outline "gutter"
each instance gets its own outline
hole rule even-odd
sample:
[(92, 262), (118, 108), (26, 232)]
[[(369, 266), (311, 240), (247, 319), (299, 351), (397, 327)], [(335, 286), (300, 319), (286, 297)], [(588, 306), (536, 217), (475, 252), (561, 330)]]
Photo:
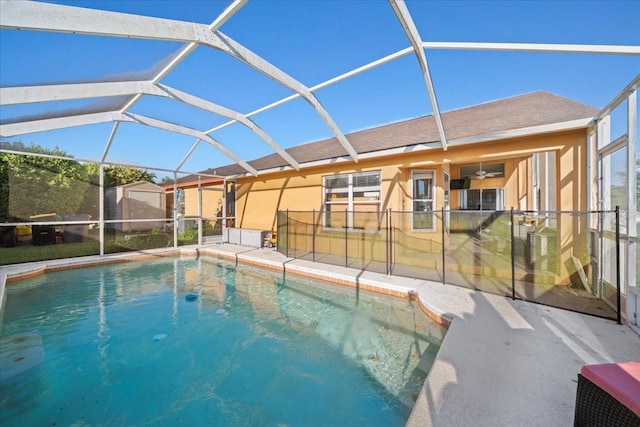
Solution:
[[(449, 140), (447, 145), (450, 147), (468, 145), (534, 135), (579, 129), (588, 128), (595, 119), (591, 117), (550, 124), (522, 128), (476, 136)], [(398, 147), (359, 154), (359, 159), (363, 160), (378, 158), (391, 155), (428, 151), (442, 148), (439, 146), (433, 146), (432, 142), (428, 142), (409, 146)], [(332, 158), (308, 162), (299, 164), (301, 169), (334, 164), (352, 162), (351, 158), (346, 156)], [(259, 175), (288, 171), (294, 170), (288, 166), (282, 166), (280, 167), (259, 170)], [(227, 176), (226, 179), (235, 179), (249, 176), (249, 174), (244, 173)]]

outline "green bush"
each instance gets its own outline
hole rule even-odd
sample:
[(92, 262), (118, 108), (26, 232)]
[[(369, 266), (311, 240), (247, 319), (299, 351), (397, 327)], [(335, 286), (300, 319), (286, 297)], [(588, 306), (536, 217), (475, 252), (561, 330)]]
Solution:
[(171, 235), (163, 234), (144, 234), (142, 235), (136, 235), (129, 238), (118, 243), (123, 249), (132, 250), (140, 250), (168, 247), (172, 241)]
[(195, 227), (191, 226), (185, 232), (178, 234), (178, 241), (179, 245), (193, 244), (197, 243), (198, 239), (198, 230), (197, 226)]

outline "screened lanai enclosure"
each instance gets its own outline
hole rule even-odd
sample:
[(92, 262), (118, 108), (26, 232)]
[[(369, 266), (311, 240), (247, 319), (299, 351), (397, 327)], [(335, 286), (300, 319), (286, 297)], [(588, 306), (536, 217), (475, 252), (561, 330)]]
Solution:
[[(609, 20), (605, 26), (591, 25), (591, 39), (573, 41), (570, 30), (557, 36), (543, 30), (524, 44), (510, 26), (527, 25), (527, 18), (511, 10), (515, 5), (499, 3), (505, 14), (487, 17), (506, 41), (486, 41), (483, 30), (452, 33), (452, 18), (471, 28), (482, 5), (423, 2), (181, 2), (160, 2), (150, 11), (142, 1), (121, 3), (0, 1), (0, 7), (0, 265), (210, 243), (229, 239), (230, 231), (244, 228), (237, 218), (237, 184), (243, 177), (264, 176), (277, 170), (299, 175), (320, 164), (297, 159), (290, 147), (329, 137), (337, 141), (340, 152), (329, 155), (323, 163), (356, 164), (367, 156), (350, 141), (351, 133), (419, 116), (433, 116), (438, 138), (422, 142), (428, 150), (445, 151), (464, 144), (442, 118), (443, 112), (537, 90), (563, 92), (601, 111), (579, 125), (588, 131), (583, 147), (587, 161), (578, 191), (586, 196), (586, 209), (565, 211), (558, 196), (564, 177), (554, 178), (559, 161), (550, 150), (532, 155), (527, 176), (536, 195), (535, 210), (503, 204), (501, 189), (468, 190), (460, 200), (461, 210), (450, 210), (448, 198), (465, 186), (465, 178), (440, 183), (445, 199), (440, 208), (431, 210), (429, 196), (400, 210), (387, 209), (372, 189), (362, 191), (378, 201), (354, 212), (352, 204), (332, 212), (283, 208), (267, 231), (277, 231), (276, 249), (286, 255), (361, 269), (438, 281), (562, 307), (636, 324), (640, 303), (637, 235), (640, 230), (640, 148), (638, 140), (639, 35), (636, 28), (628, 26), (628, 39), (610, 39), (608, 25), (628, 25)], [(580, 250), (564, 260), (553, 256), (569, 243), (557, 231), (557, 223), (572, 223)], [(468, 176), (505, 173), (477, 159), (468, 159)], [(281, 166), (267, 170), (251, 160), (276, 154)], [(572, 15), (560, 16), (568, 26), (579, 25), (580, 10), (572, 10)], [(437, 236), (410, 235), (416, 226), (438, 230)], [(615, 6), (601, 3), (605, 21)], [(500, 139), (501, 135), (487, 134), (474, 141)], [(543, 5), (536, 5), (529, 13), (544, 15)], [(576, 265), (563, 270), (558, 262)]]

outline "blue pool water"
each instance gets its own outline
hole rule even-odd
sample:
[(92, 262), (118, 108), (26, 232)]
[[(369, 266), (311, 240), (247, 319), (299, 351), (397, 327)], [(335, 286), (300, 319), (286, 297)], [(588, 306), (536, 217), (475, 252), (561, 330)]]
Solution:
[[(410, 302), (277, 273), (200, 258), (184, 259), (164, 258), (150, 262), (117, 264), (48, 274), (7, 286), (0, 345), (0, 426), (137, 425), (214, 425), (219, 426), (404, 425), (445, 332), (427, 318)], [(192, 302), (184, 298), (190, 292), (198, 295)]]

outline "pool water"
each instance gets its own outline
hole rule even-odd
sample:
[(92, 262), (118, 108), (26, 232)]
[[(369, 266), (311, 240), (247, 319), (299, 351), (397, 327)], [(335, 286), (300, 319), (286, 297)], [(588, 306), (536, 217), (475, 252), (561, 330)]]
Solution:
[[(321, 425), (404, 425), (442, 340), (445, 331), (426, 317), (412, 302), (291, 276), (204, 258), (162, 258), (154, 261), (134, 262), (58, 272), (7, 285), (0, 344), (0, 422), (1, 426), (134, 425), (298, 426)], [(198, 295), (192, 302), (184, 298), (190, 292)]]

